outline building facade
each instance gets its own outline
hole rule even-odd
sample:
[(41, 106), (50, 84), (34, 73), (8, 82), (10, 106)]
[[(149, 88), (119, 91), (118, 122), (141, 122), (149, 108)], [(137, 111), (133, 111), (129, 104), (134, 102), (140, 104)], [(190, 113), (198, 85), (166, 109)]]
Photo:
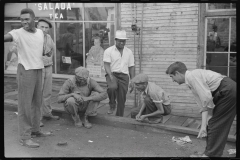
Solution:
[[(181, 61), (185, 63), (189, 70), (199, 68), (212, 70), (228, 76), (236, 81), (236, 4), (232, 3), (129, 3), (28, 3), (6, 3), (5, 8), (4, 33), (6, 33), (13, 29), (21, 27), (19, 16), (22, 9), (27, 7), (33, 9), (36, 15), (36, 23), (38, 18), (43, 17), (50, 19), (53, 25), (50, 34), (56, 44), (56, 55), (54, 56), (53, 77), (60, 78), (67, 78), (73, 74), (73, 70), (79, 66), (87, 67), (90, 71), (92, 77), (100, 82), (105, 82), (105, 73), (103, 68), (102, 57), (103, 51), (110, 46), (114, 45), (114, 34), (117, 29), (123, 29), (127, 31), (128, 40), (126, 46), (133, 51), (135, 59), (135, 74), (142, 72), (149, 76), (150, 81), (154, 82), (159, 85), (170, 94), (172, 101), (172, 114), (193, 117), (200, 116), (198, 107), (189, 89), (184, 85), (177, 86), (165, 72), (168, 66), (175, 61)], [(17, 51), (12, 49), (13, 43), (5, 43), (4, 54), (4, 65), (5, 75), (16, 74), (17, 56)], [(136, 92), (127, 96), (127, 105), (135, 105), (137, 100)]]

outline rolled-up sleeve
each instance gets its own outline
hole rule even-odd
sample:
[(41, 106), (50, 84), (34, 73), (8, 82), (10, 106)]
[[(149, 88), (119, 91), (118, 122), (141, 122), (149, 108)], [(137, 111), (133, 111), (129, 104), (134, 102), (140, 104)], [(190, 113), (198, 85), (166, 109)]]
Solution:
[(107, 62), (110, 63), (111, 62), (110, 51), (111, 50), (107, 49), (104, 51), (103, 60), (103, 62)]
[(18, 30), (14, 29), (8, 33), (11, 34), (13, 38), (13, 41), (16, 42), (18, 41), (18, 36), (17, 31)]

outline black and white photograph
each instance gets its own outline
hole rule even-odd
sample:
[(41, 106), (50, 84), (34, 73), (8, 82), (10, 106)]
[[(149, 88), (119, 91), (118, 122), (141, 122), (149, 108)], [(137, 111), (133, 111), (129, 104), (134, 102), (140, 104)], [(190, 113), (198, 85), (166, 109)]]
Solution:
[(141, 2), (95, 2), (87, 3), (54, 1), (38, 3), (29, 1), (29, 3), (3, 3), (4, 13), (4, 158), (96, 158), (134, 158), (152, 157), (156, 158), (167, 157), (196, 157), (201, 158), (222, 157), (233, 158), (239, 156), (238, 150), (239, 130), (237, 126), (237, 20), (237, 1), (228, 1), (236, 3), (205, 3), (176, 1), (172, 2), (145, 3)]

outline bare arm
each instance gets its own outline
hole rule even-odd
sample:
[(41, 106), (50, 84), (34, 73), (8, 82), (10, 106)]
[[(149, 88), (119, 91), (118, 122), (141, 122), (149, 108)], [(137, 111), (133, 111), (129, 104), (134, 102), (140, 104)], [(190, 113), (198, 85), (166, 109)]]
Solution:
[(104, 62), (104, 67), (106, 72), (109, 76), (112, 82), (113, 79), (110, 67), (110, 63), (106, 62)]
[(155, 103), (156, 106), (158, 110), (155, 111), (155, 112), (148, 114), (144, 115), (145, 117), (156, 116), (157, 115), (165, 113), (164, 112), (163, 106), (162, 103)]
[(134, 73), (134, 66), (130, 66), (132, 67), (129, 67), (129, 71), (130, 79), (131, 79), (135, 76)]
[(11, 34), (8, 33), (4, 35), (4, 42), (12, 42), (13, 40), (13, 38)]

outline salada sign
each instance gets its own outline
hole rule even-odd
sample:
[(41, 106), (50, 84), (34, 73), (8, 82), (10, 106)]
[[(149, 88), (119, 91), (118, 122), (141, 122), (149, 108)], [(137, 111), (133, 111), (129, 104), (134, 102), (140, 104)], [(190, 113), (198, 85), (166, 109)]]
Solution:
[[(57, 10), (58, 8), (58, 10), (62, 9), (60, 10), (71, 10), (71, 5), (70, 3), (55, 3), (55, 5), (52, 3), (38, 3), (34, 5), (37, 5), (39, 11), (40, 10), (54, 10), (52, 9)], [(54, 15), (55, 19), (59, 19), (57, 18), (63, 19), (63, 16), (61, 12), (60, 15), (57, 13), (54, 14), (56, 15), (50, 14), (49, 13), (50, 19), (52, 19)], [(73, 5), (75, 4), (73, 3), (71, 4)]]

